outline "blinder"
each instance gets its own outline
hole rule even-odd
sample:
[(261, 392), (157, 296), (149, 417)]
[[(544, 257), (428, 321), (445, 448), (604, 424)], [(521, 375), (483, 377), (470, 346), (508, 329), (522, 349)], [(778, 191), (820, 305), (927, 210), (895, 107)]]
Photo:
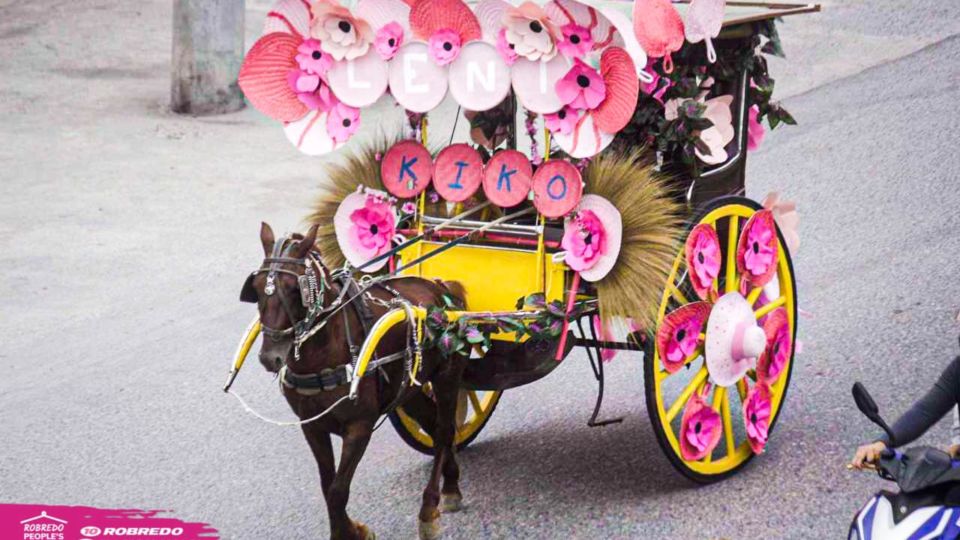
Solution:
[(258, 303), (259, 298), (256, 289), (253, 284), (253, 282), (258, 272), (253, 272), (245, 280), (240, 293), (240, 301), (247, 303)]

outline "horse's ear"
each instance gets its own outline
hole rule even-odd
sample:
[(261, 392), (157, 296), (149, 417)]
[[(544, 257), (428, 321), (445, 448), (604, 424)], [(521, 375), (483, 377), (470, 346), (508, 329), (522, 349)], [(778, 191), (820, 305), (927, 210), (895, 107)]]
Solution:
[(271, 227), (265, 222), (261, 223), (260, 237), (265, 256), (269, 257), (272, 252), (275, 242), (274, 234)]
[(318, 228), (318, 224), (314, 224), (305, 235), (303, 239), (299, 241), (296, 251), (295, 258), (305, 258), (310, 251), (315, 245)]

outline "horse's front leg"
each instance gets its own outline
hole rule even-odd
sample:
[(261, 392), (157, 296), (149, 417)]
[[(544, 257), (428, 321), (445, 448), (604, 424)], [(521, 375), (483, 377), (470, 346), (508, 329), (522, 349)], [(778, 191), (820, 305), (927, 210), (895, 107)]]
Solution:
[(321, 491), (324, 501), (326, 501), (330, 488), (335, 478), (336, 470), (336, 465), (332, 448), (330, 434), (320, 429), (315, 427), (315, 424), (307, 424), (302, 426), (303, 433), (314, 456), (318, 466), (321, 480)]
[(366, 526), (359, 522), (354, 522), (349, 519), (346, 509), (349, 498), (350, 485), (355, 472), (369, 442), (373, 427), (372, 423), (364, 420), (352, 422), (346, 426), (342, 440), (341, 459), (334, 478), (326, 497), (331, 530), (331, 539), (336, 540), (371, 540), (376, 537)]
[(424, 491), (419, 517), (419, 532), (421, 540), (435, 540), (441, 536), (440, 515), (439, 504), (441, 499), (440, 486), (441, 474), (444, 478), (444, 505), (447, 512), (459, 510), (461, 497), (458, 485), (459, 469), (455, 460), (454, 442), (456, 425), (456, 410), (460, 379), (465, 362), (458, 356), (446, 361), (432, 381), (437, 404), (437, 421), (433, 435), (435, 452), (434, 461), (429, 481)]

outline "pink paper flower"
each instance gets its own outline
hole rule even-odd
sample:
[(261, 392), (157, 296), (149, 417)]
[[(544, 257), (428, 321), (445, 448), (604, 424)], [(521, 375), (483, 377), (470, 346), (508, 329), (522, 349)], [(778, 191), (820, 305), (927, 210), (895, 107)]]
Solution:
[(497, 37), (496, 48), (507, 65), (512, 66), (518, 57), (518, 55), (515, 50), (515, 46), (507, 41), (506, 36), (506, 29), (501, 29)]
[(673, 364), (681, 363), (696, 350), (700, 331), (703, 322), (697, 319), (691, 318), (691, 319), (679, 325), (667, 343), (666, 360)]
[(395, 218), (391, 206), (386, 201), (372, 197), (367, 197), (365, 204), (362, 208), (355, 210), (349, 216), (354, 225), (352, 240), (357, 242), (363, 249), (375, 251), (374, 256), (378, 255), (388, 249), (395, 232)]
[(762, 124), (758, 121), (759, 109), (757, 105), (753, 105), (748, 112), (748, 124), (747, 147), (749, 151), (758, 150), (765, 136), (765, 129)]
[(298, 98), (301, 102), (312, 110), (329, 111), (338, 101), (330, 89), (320, 76), (307, 73), (305, 71), (294, 69), (289, 72), (288, 77), (288, 84), (296, 93)]
[(783, 370), (789, 358), (790, 350), (790, 333), (788, 325), (782, 324), (776, 331), (774, 339), (768, 349), (768, 360), (766, 377), (771, 381), (775, 381)]
[(712, 453), (719, 442), (722, 428), (720, 414), (705, 404), (702, 395), (694, 394), (687, 403), (681, 422), (680, 435), (680, 448), (683, 459), (687, 461), (697, 461)]
[(461, 40), (459, 35), (454, 31), (450, 29), (439, 29), (429, 38), (429, 54), (436, 63), (441, 66), (446, 65), (454, 61), (459, 55), (461, 47)]
[(375, 48), (384, 60), (390, 60), (395, 56), (399, 48), (403, 44), (404, 34), (403, 28), (398, 22), (392, 22), (379, 29), (376, 35), (374, 43)]
[(557, 50), (556, 43), (558, 36), (556, 29), (542, 8), (533, 2), (527, 1), (517, 7), (507, 9), (504, 14), (503, 19), (506, 40), (518, 55), (526, 58), (531, 61), (544, 60), (551, 60), (556, 54)]
[(606, 96), (606, 89), (605, 84), (600, 74), (580, 59), (574, 59), (574, 65), (563, 78), (556, 82), (556, 91), (558, 96), (563, 103), (571, 106), (576, 109), (594, 109), (600, 105)]
[(769, 388), (763, 383), (758, 382), (750, 391), (743, 405), (744, 420), (748, 441), (754, 453), (758, 454), (762, 452), (767, 441), (772, 406)]
[(306, 39), (297, 49), (298, 53), (295, 58), (301, 70), (314, 75), (323, 76), (333, 64), (333, 58), (322, 51), (320, 42), (315, 39)]
[(563, 38), (557, 45), (560, 52), (569, 58), (580, 58), (589, 53), (593, 46), (593, 40), (589, 29), (574, 23), (570, 23), (562, 27), (561, 31)]
[(721, 264), (719, 247), (716, 243), (713, 238), (707, 235), (700, 235), (696, 240), (693, 246), (693, 276), (697, 281), (699, 286), (704, 289), (708, 289), (712, 287), (714, 281), (719, 275)]
[(360, 113), (359, 109), (351, 107), (342, 103), (338, 103), (330, 109), (327, 119), (327, 131), (331, 138), (337, 143), (341, 143), (346, 141), (356, 132), (359, 127), (360, 121)]
[(690, 232), (684, 247), (685, 260), (690, 271), (689, 275), (691, 283), (698, 297), (705, 300), (715, 300), (715, 296), (710, 291), (715, 291), (714, 282), (719, 275), (721, 263), (720, 242), (715, 230), (710, 224), (699, 224)]
[(350, 60), (365, 55), (374, 37), (371, 27), (367, 22), (353, 15), (347, 8), (326, 0), (318, 0), (312, 4), (311, 36), (319, 40), (323, 51), (330, 54), (337, 61), (345, 59)]
[(775, 262), (776, 251), (773, 243), (776, 239), (773, 231), (766, 220), (757, 219), (753, 221), (749, 230), (747, 232), (747, 243), (744, 255), (744, 265), (749, 272), (756, 276), (764, 275)]
[(401, 207), (401, 211), (403, 214), (410, 215), (414, 214), (417, 210), (416, 204), (411, 201), (406, 201)]
[(564, 260), (571, 269), (578, 271), (582, 271), (593, 267), (601, 255), (606, 252), (606, 234), (600, 219), (589, 209), (578, 212), (572, 223), (566, 229), (561, 244), (563, 249), (567, 252)]
[(557, 112), (544, 115), (544, 121), (545, 127), (553, 133), (566, 135), (573, 132), (579, 117), (579, 111), (570, 106), (566, 106)]

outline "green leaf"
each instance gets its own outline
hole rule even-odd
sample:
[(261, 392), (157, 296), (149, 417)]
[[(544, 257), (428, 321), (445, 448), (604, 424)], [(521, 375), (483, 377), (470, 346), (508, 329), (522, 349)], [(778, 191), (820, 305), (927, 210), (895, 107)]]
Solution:
[(796, 125), (797, 123), (790, 113), (783, 108), (778, 106), (778, 115), (780, 119), (784, 123), (788, 125)]
[(702, 154), (708, 156), (712, 155), (712, 153), (709, 146), (700, 139), (696, 138), (693, 143), (697, 150)]

